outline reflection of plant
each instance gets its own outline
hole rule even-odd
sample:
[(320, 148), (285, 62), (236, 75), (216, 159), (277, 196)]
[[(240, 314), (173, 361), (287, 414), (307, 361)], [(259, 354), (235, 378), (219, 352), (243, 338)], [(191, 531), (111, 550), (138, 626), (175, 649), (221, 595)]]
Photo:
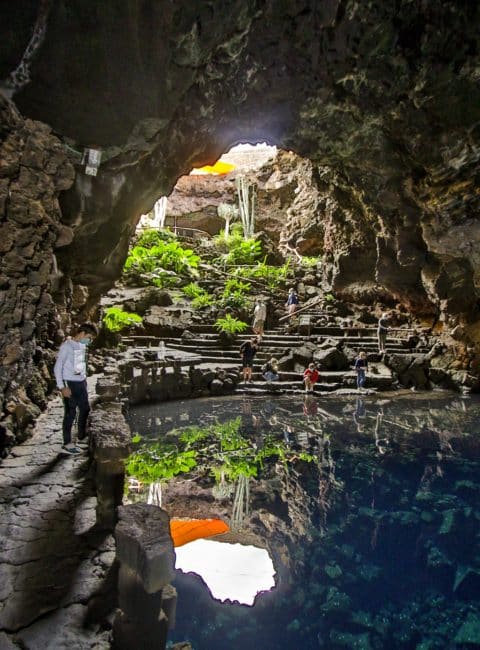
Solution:
[(110, 307), (105, 310), (102, 323), (110, 332), (119, 332), (122, 330), (132, 326), (139, 326), (142, 322), (142, 317), (135, 313), (131, 312), (127, 312), (117, 307)]
[(210, 432), (210, 428), (203, 428), (195, 426), (191, 426), (183, 430), (179, 436), (180, 441), (186, 444), (187, 448), (196, 443), (203, 440), (209, 436)]
[(152, 445), (146, 446), (130, 455), (126, 464), (126, 471), (128, 475), (135, 476), (140, 482), (149, 483), (169, 479), (176, 475), (189, 472), (197, 465), (197, 452), (193, 450), (180, 451), (176, 448), (169, 447), (162, 443), (153, 443)]
[(214, 324), (215, 329), (220, 332), (227, 334), (232, 335), (243, 332), (248, 328), (248, 324), (238, 319), (233, 317), (229, 314), (226, 314), (226, 316), (217, 319)]
[[(225, 485), (233, 482), (242, 477), (256, 477), (263, 467), (267, 459), (276, 458), (284, 463), (293, 458), (309, 461), (314, 458), (303, 452), (296, 453), (289, 449), (283, 441), (276, 440), (271, 437), (266, 438), (264, 446), (259, 450), (254, 441), (241, 434), (242, 422), (239, 417), (206, 427), (191, 426), (182, 430), (171, 432), (170, 436), (177, 433), (177, 445), (163, 442), (150, 443), (143, 441), (141, 447), (130, 456), (126, 464), (127, 474), (145, 483), (167, 480), (179, 474), (187, 473), (196, 468), (208, 470), (215, 478), (216, 482)], [(141, 437), (135, 437), (136, 442), (141, 442)]]

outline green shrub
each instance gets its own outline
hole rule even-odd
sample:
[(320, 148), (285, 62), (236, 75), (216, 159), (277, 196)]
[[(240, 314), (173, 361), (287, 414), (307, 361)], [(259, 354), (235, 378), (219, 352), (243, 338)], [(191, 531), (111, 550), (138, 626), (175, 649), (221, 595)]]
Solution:
[(185, 249), (176, 241), (169, 241), (165, 242), (161, 241), (160, 243), (147, 247), (140, 245), (133, 247), (126, 260), (124, 267), (125, 272), (139, 276), (153, 273), (161, 269), (168, 271), (173, 271), (180, 275), (190, 276), (196, 273), (200, 257), (194, 253), (192, 249)]
[(243, 282), (236, 278), (231, 278), (226, 281), (223, 293), (223, 295), (228, 295), (232, 293), (245, 293), (251, 290), (251, 284), (248, 282)]
[(169, 479), (176, 475), (189, 472), (197, 466), (197, 452), (193, 450), (180, 451), (175, 447), (170, 448), (162, 443), (155, 443), (133, 453), (128, 459), (126, 463), (126, 471), (128, 475), (134, 476), (140, 481), (146, 483), (150, 483)]
[(283, 266), (275, 266), (266, 264), (264, 261), (252, 267), (240, 267), (234, 271), (236, 275), (245, 279), (249, 278), (262, 281), (271, 289), (276, 289), (283, 283), (285, 283), (292, 274), (292, 269), (288, 260)]
[(229, 252), (221, 257), (221, 262), (227, 265), (238, 264), (254, 264), (259, 258), (262, 255), (261, 242), (255, 239), (242, 240), (242, 241), (230, 249)]
[(142, 317), (135, 313), (127, 312), (117, 307), (111, 307), (106, 309), (103, 318), (103, 324), (110, 332), (119, 332), (122, 330), (132, 326), (138, 326), (142, 324)]
[(136, 242), (136, 246), (140, 246), (148, 248), (158, 245), (166, 241), (176, 240), (176, 235), (170, 231), (166, 230), (148, 229), (143, 232), (139, 237)]
[(317, 266), (322, 260), (322, 258), (320, 257), (316, 257), (302, 256), (301, 261), (301, 265), (305, 267), (310, 268)]
[(186, 285), (181, 289), (184, 294), (189, 298), (193, 299), (197, 297), (206, 293), (206, 291), (196, 283), (193, 282)]
[(326, 293), (324, 297), (325, 301), (330, 302), (330, 303), (335, 301), (335, 296), (331, 293)]
[(213, 305), (215, 302), (214, 298), (210, 293), (206, 293), (196, 297), (192, 300), (191, 305), (194, 309), (201, 309)]
[(219, 318), (215, 321), (214, 326), (219, 332), (232, 335), (243, 332), (248, 328), (248, 324), (238, 319), (233, 317), (227, 313), (225, 317)]
[(182, 291), (187, 297), (192, 298), (191, 306), (195, 309), (200, 309), (214, 304), (214, 297), (196, 283), (190, 283), (183, 287)]

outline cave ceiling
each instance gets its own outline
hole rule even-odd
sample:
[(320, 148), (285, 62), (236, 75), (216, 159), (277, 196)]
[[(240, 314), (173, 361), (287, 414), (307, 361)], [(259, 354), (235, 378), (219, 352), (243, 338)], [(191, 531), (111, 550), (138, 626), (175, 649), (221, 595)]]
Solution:
[[(103, 150), (102, 166), (95, 180), (78, 174), (76, 185), (62, 199), (64, 219), (76, 227), (75, 251), (87, 251), (96, 260), (96, 275), (109, 283), (120, 267), (134, 222), (162, 194), (169, 194), (177, 178), (195, 165), (209, 163), (238, 141), (266, 141), (310, 159), (318, 169), (318, 180), (326, 191), (347, 196), (374, 235), (377, 262), (368, 268), (394, 294), (400, 273), (407, 288), (403, 294), (416, 294), (416, 300), (448, 300), (454, 311), (468, 311), (480, 277), (480, 231), (477, 224), (479, 207), (480, 110), (479, 3), (463, 0), (231, 0), (194, 2), (142, 0), (119, 2), (19, 0), (4, 7), (0, 30), (0, 78), (7, 81), (25, 49), (39, 10), (48, 13), (46, 33), (30, 63), (30, 81), (14, 91), (13, 100), (24, 115), (47, 123), (74, 148), (97, 147)], [(92, 270), (66, 248), (65, 259), (82, 283), (92, 283)], [(437, 287), (449, 264), (457, 272), (454, 295)], [(338, 244), (329, 252), (334, 275), (341, 276), (345, 253)]]

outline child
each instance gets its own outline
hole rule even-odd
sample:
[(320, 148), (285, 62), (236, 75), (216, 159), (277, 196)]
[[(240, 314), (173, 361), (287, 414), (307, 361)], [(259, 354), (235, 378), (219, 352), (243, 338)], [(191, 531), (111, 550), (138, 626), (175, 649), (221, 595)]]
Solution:
[(303, 379), (305, 386), (305, 392), (313, 392), (315, 383), (319, 380), (319, 373), (315, 366), (315, 365), (312, 361), (305, 370), (303, 374)]
[(365, 383), (366, 377), (366, 373), (368, 369), (368, 363), (366, 354), (363, 350), (358, 356), (355, 361), (354, 368), (357, 374), (357, 388), (360, 393), (363, 388)]
[(269, 383), (273, 381), (279, 381), (278, 365), (277, 360), (272, 357), (262, 368), (263, 378)]

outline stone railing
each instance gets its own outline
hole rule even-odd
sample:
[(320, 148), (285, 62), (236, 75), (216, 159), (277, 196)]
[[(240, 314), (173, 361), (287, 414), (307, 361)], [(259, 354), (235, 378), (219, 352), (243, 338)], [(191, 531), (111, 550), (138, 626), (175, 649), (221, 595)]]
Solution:
[[(158, 506), (141, 503), (122, 506), (125, 480), (125, 462), (131, 451), (131, 432), (122, 409), (122, 401), (139, 395), (139, 386), (135, 384), (135, 363), (131, 362), (110, 371), (99, 379), (96, 386), (97, 398), (94, 402), (89, 420), (90, 448), (94, 459), (97, 500), (96, 520), (98, 529), (115, 531), (116, 549), (116, 559), (120, 566), (118, 578), (118, 609), (115, 616), (113, 628), (113, 649), (118, 650), (129, 650), (134, 647), (156, 650), (165, 650), (168, 630), (174, 623), (176, 604), (176, 591), (169, 582), (174, 578), (175, 556), (170, 531), (168, 514)], [(141, 377), (146, 386), (157, 379), (158, 366), (154, 373), (146, 372)], [(178, 650), (188, 650), (192, 647), (187, 642), (172, 646)]]

